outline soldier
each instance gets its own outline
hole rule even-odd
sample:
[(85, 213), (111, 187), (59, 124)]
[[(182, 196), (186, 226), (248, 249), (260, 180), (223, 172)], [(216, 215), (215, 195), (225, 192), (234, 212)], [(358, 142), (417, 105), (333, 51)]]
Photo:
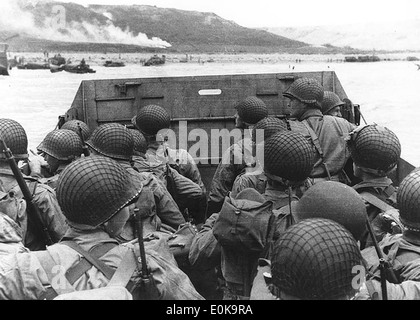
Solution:
[(134, 164), (137, 158), (144, 159), (147, 151), (147, 141), (143, 134), (139, 131), (136, 129), (129, 129), (129, 131), (132, 135), (134, 140), (134, 147), (133, 160)]
[[(23, 175), (23, 177), (32, 195), (35, 206), (38, 207), (42, 224), (48, 231), (50, 237), (53, 242), (57, 242), (62, 238), (68, 227), (65, 218), (57, 201), (55, 191), (35, 178)], [(23, 127), (17, 122), (11, 119), (0, 119), (0, 137), (11, 151), (15, 160), (16, 161), (28, 159), (27, 149), (28, 145), (27, 135)], [(39, 226), (35, 223), (34, 218), (27, 210), (13, 218), (21, 230), (24, 246), (31, 250), (43, 250), (47, 244), (40, 234)], [(5, 154), (2, 152), (0, 155), (0, 179), (2, 191), (18, 199), (22, 199), (23, 195), (16, 178), (7, 161)], [(26, 209), (29, 204), (23, 204)]]
[(367, 214), (365, 204), (360, 195), (351, 187), (336, 181), (323, 181), (311, 186), (300, 199), (292, 208), (292, 211), (295, 212), (296, 220), (300, 221), (305, 219), (320, 218), (333, 220), (341, 224), (352, 234), (356, 241), (360, 241), (366, 230), (366, 226)]
[(192, 220), (192, 223), (197, 224), (204, 222), (202, 217), (198, 216), (197, 208), (202, 200), (203, 192), (200, 186), (188, 178), (182, 175), (176, 170), (170, 166), (163, 163), (157, 163), (146, 160), (147, 142), (143, 134), (136, 129), (130, 129), (130, 133), (133, 135), (135, 143), (132, 166), (139, 172), (150, 172), (154, 174), (170, 192), (182, 213), (188, 208), (195, 211), (182, 214), (187, 218)]
[(87, 141), (90, 137), (91, 133), (91, 131), (87, 125), (87, 124), (82, 121), (78, 120), (69, 120), (62, 125), (60, 129), (65, 129), (73, 131), (79, 135), (80, 137), (80, 129), (82, 134), (81, 139), (83, 139), (83, 141)]
[[(165, 170), (165, 183), (170, 193), (180, 206), (181, 212), (185, 212), (188, 208), (188, 213), (196, 224), (204, 222), (206, 205), (206, 189), (202, 180), (200, 172), (194, 160), (187, 150), (181, 149), (171, 149), (166, 141), (166, 135), (165, 131), (169, 129), (170, 125), (170, 116), (164, 108), (156, 105), (149, 105), (140, 109), (136, 117), (131, 120), (134, 126), (143, 134), (147, 141), (147, 146), (146, 159), (148, 163), (146, 166), (154, 167), (158, 172), (162, 163)], [(189, 183), (189, 181), (181, 178), (168, 167), (176, 170), (181, 175), (192, 181), (195, 185)], [(139, 171), (143, 171), (145, 164), (136, 161), (135, 164)], [(201, 189), (201, 194), (197, 197), (195, 189), (197, 184)], [(166, 181), (170, 182), (169, 186)]]
[[(389, 300), (420, 300), (420, 262), (420, 216), (419, 212), (420, 202), (420, 170), (418, 167), (403, 179), (397, 191), (397, 200), (400, 219), (404, 227), (402, 234), (386, 234), (379, 243), (379, 247), (384, 254), (384, 258), (394, 271), (397, 279), (386, 278), (387, 294)], [(362, 254), (367, 263), (368, 273), (366, 285), (366, 290), (370, 299), (381, 299), (382, 295), (381, 279), (379, 269), (379, 260), (376, 251), (373, 247), (369, 247), (362, 250)]]
[[(86, 143), (94, 154), (98, 154), (116, 160), (127, 170), (135, 183), (148, 188), (153, 192), (154, 197), (153, 202), (155, 202), (157, 216), (151, 217), (154, 221), (155, 226), (159, 229), (160, 221), (176, 230), (182, 224), (186, 222), (174, 200), (166, 189), (156, 177), (150, 173), (141, 173), (137, 171), (131, 166), (131, 162), (133, 154), (134, 143), (133, 136), (125, 126), (117, 123), (107, 123), (96, 128), (93, 132), (90, 138)], [(127, 235), (129, 240), (133, 240), (133, 235)]]
[(316, 218), (303, 220), (287, 229), (278, 239), (274, 245), (274, 250), (271, 263), (271, 283), (269, 287), (272, 294), (275, 298), (282, 300), (352, 300), (360, 289), (354, 284), (362, 285), (363, 279), (358, 283), (354, 280), (357, 275), (357, 268), (363, 269), (362, 258), (358, 245), (350, 232), (337, 222), (327, 219)]
[[(298, 202), (293, 202), (291, 210), (296, 223), (309, 219), (328, 219), (337, 222), (350, 232), (359, 245), (359, 242), (366, 229), (367, 214), (363, 200), (358, 193), (349, 186), (336, 181), (324, 181), (311, 186), (300, 199)], [(270, 271), (270, 260), (260, 258), (259, 263), (258, 272), (253, 283), (253, 299), (263, 299), (270, 298), (271, 295), (268, 293), (263, 274)], [(285, 227), (280, 225), (280, 232), (276, 231), (276, 234), (282, 234)], [(286, 212), (290, 208), (283, 207)]]
[(302, 133), (308, 140), (312, 142), (316, 156), (315, 166), (310, 176), (314, 183), (325, 180), (339, 181), (348, 184), (349, 182), (343, 170), (350, 156), (346, 143), (349, 133), (357, 127), (344, 119), (327, 115), (323, 115), (321, 111), (321, 105), (324, 94), (324, 90), (320, 83), (316, 80), (311, 78), (298, 78), (292, 84), (283, 94), (288, 100), (288, 106), (291, 112), (289, 116), (297, 121), (290, 121), (291, 130)]
[(37, 148), (38, 152), (43, 156), (48, 165), (47, 170), (50, 177), (42, 180), (46, 184), (55, 190), (57, 185), (58, 176), (63, 171), (65, 167), (73, 161), (81, 157), (83, 150), (82, 142), (78, 134), (70, 130), (64, 129), (57, 129), (47, 134), (47, 135)]
[(324, 91), (324, 94), (323, 99), (321, 104), (321, 108), (322, 114), (327, 115), (335, 116), (338, 117), (342, 117), (341, 112), (341, 106), (344, 106), (345, 104), (338, 96), (338, 95), (331, 91)]
[(207, 214), (208, 218), (213, 213), (219, 212), (226, 196), (232, 190), (233, 184), (237, 176), (243, 172), (246, 167), (251, 167), (255, 165), (252, 149), (251, 132), (246, 136), (245, 130), (249, 130), (259, 121), (268, 116), (268, 109), (264, 102), (260, 99), (254, 96), (249, 96), (238, 103), (235, 107), (237, 111), (235, 115), (235, 122), (236, 128), (244, 130), (245, 138), (232, 145), (223, 153), (222, 158), (214, 174), (209, 194)]
[[(141, 285), (138, 263), (144, 260), (139, 253), (137, 240), (120, 246), (115, 238), (121, 231), (129, 216), (129, 206), (136, 202), (142, 190), (140, 186), (134, 184), (128, 172), (114, 160), (104, 157), (92, 156), (77, 160), (69, 165), (60, 175), (57, 188), (57, 197), (70, 226), (63, 239), (58, 243), (48, 247), (46, 251), (10, 254), (2, 258), (0, 262), (1, 277), (0, 286), (0, 300), (26, 300), (49, 299), (72, 292), (106, 287), (112, 279), (119, 265), (127, 267), (128, 279), (132, 282), (130, 291), (135, 298), (137, 290), (145, 289)], [(156, 296), (148, 298), (192, 300), (203, 299), (193, 287), (187, 276), (177, 268), (175, 261), (166, 247), (161, 245), (157, 250), (155, 243), (145, 241), (145, 258), (156, 286)]]
[[(352, 187), (362, 196), (366, 203), (368, 216), (374, 229), (377, 240), (380, 241), (385, 234), (395, 232), (391, 230), (391, 224), (395, 224), (395, 229), (402, 226), (398, 218), (396, 195), (398, 190), (393, 186), (393, 182), (388, 176), (396, 169), (401, 153), (401, 146), (398, 137), (390, 129), (374, 124), (376, 125), (368, 125), (357, 129), (350, 134), (351, 139), (348, 142), (349, 147), (353, 161), (353, 167), (354, 175), (362, 181)], [(373, 245), (370, 235), (366, 231), (362, 240), (361, 249)]]
[[(244, 172), (237, 176), (234, 182), (232, 189), (232, 196), (235, 197), (243, 190), (247, 188), (252, 188), (256, 190), (262, 194), (265, 192), (267, 182), (267, 178), (264, 172), (262, 167), (257, 158), (257, 162), (255, 167), (246, 167)], [(271, 136), (278, 132), (287, 130), (286, 123), (282, 120), (278, 118), (274, 117), (266, 117), (255, 124), (255, 125), (252, 129), (252, 142), (256, 151), (257, 155), (259, 151), (263, 153), (264, 141), (268, 140)], [(256, 144), (257, 143), (256, 138), (258, 130), (263, 130), (263, 142), (262, 141), (258, 147)]]
[[(258, 258), (262, 252), (245, 253), (235, 248), (220, 246), (214, 237), (214, 228), (225, 207), (226, 201), (233, 203), (241, 199), (252, 200), (248, 203), (244, 203), (242, 209), (249, 209), (255, 207), (257, 203), (262, 204), (268, 201), (272, 202), (271, 209), (274, 213), (274, 219), (270, 221), (270, 229), (274, 230), (273, 239), (275, 239), (293, 223), (296, 219), (289, 210), (283, 210), (284, 207), (298, 200), (295, 194), (294, 187), (300, 185), (307, 178), (313, 167), (313, 154), (311, 145), (301, 134), (288, 131), (284, 131), (274, 134), (264, 145), (264, 169), (268, 182), (264, 194), (260, 194), (256, 190), (249, 188), (240, 192), (234, 200), (229, 194), (220, 212), (214, 214), (208, 218), (205, 224), (194, 240), (190, 250), (190, 261), (192, 265), (204, 265), (206, 261), (218, 262), (217, 254), (221, 253), (221, 270), (226, 283), (226, 289), (224, 293), (224, 299), (229, 300), (243, 299), (249, 297), (250, 289)], [(270, 245), (264, 254), (270, 256)]]

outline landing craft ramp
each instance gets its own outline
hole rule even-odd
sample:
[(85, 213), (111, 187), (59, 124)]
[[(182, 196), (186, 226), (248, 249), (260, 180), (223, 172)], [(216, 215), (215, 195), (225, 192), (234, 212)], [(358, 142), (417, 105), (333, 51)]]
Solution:
[[(188, 150), (197, 143), (199, 138), (194, 136), (194, 129), (203, 129), (208, 137), (206, 154), (197, 153), (197, 162), (202, 175), (203, 181), (208, 189), (222, 152), (223, 144), (219, 143), (219, 154), (210, 154), (212, 147), (211, 135), (213, 130), (227, 129), (229, 131), (235, 128), (234, 113), (236, 104), (248, 96), (256, 96), (264, 101), (269, 110), (269, 114), (280, 117), (285, 117), (285, 105), (282, 93), (287, 90), (293, 81), (299, 77), (308, 77), (317, 79), (326, 90), (335, 92), (341, 99), (348, 98), (334, 71), (321, 71), (319, 72), (305, 72), (221, 75), (141, 78), (123, 79), (95, 80), (82, 81), (70, 109), (61, 117), (61, 122), (77, 119), (83, 121), (93, 130), (98, 126), (105, 123), (115, 122), (132, 127), (131, 119), (136, 115), (138, 110), (147, 105), (154, 104), (165, 108), (171, 116), (171, 128), (177, 135), (177, 146)], [(343, 117), (354, 123), (358, 123), (357, 112), (353, 106), (342, 108)], [(180, 130), (180, 124), (187, 127), (186, 132)], [(185, 137), (189, 137), (191, 141), (184, 141)], [(406, 175), (405, 171), (398, 175)]]

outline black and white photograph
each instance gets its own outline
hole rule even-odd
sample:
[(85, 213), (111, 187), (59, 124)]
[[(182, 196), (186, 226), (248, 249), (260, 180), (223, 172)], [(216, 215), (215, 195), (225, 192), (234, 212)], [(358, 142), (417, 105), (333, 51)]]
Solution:
[(177, 0), (2, 0), (0, 10), (0, 300), (140, 300), (156, 309), (156, 318), (210, 318), (214, 316), (260, 318), (283, 300), (420, 300), (420, 2), (412, 0), (389, 1)]

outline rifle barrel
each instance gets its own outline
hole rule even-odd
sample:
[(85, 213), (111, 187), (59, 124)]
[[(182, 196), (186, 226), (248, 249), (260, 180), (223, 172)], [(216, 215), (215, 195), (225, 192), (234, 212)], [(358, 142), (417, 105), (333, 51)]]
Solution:
[(147, 265), (145, 250), (144, 246), (143, 231), (143, 221), (140, 213), (138, 208), (136, 208), (135, 211), (135, 219), (136, 231), (139, 245), (141, 262), (142, 264), (142, 277), (144, 278), (148, 278), (149, 276), (149, 271)]
[[(386, 272), (386, 275), (390, 278), (390, 282), (394, 283), (398, 283), (398, 280), (396, 276), (394, 271), (391, 266), (389, 266), (388, 262), (384, 259), (383, 254), (380, 248), (377, 240), (374, 234), (373, 229), (370, 222), (368, 216), (367, 219), (367, 225), (369, 233), (371, 237), (377, 254), (379, 259), (381, 269), (384, 269), (384, 275)], [(382, 279), (382, 275), (381, 273), (381, 277)]]
[(82, 141), (83, 148), (83, 152), (85, 156), (89, 156), (90, 154), (88, 147), (86, 144), (86, 143), (84, 139), (82, 129), (79, 123), (77, 123), (78, 128), (81, 141)]

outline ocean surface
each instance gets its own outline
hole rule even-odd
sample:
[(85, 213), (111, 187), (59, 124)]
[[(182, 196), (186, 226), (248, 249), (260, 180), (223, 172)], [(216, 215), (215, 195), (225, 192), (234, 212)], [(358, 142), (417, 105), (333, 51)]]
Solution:
[(295, 63), (288, 61), (256, 62), (215, 62), (202, 64), (193, 62), (183, 63), (167, 63), (162, 66), (145, 67), (139, 64), (129, 64), (121, 68), (108, 68), (91, 64), (92, 68), (96, 70), (96, 74), (73, 74), (65, 72), (52, 73), (48, 70), (21, 70), (14, 68), (8, 77), (0, 76), (0, 117), (13, 119), (21, 123), (27, 132), (29, 143), (29, 148), (34, 150), (46, 135), (56, 127), (59, 115), (63, 115), (70, 107), (82, 80), (124, 78), (200, 75), (235, 74), (283, 72), (318, 71), (335, 71), (347, 95), (353, 103), (360, 104), (363, 116), (368, 123), (376, 123), (387, 127), (396, 133), (402, 143), (402, 157), (416, 167), (420, 167), (420, 71), (412, 61), (386, 61), (367, 63), (351, 63), (318, 61)]

